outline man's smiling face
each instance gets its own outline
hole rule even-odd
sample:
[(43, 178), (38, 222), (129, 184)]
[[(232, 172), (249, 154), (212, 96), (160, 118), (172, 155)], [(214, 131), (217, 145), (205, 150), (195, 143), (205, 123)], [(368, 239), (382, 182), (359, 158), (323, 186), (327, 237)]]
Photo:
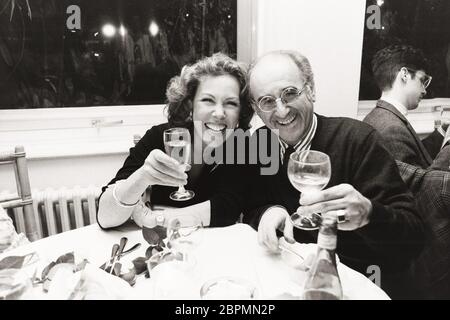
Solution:
[[(272, 54), (264, 57), (256, 64), (252, 71), (250, 78), (250, 87), (251, 93), (256, 105), (254, 106), (255, 110), (268, 128), (279, 130), (279, 137), (284, 141), (290, 145), (294, 145), (302, 139), (312, 124), (313, 114), (313, 101), (314, 94), (310, 87), (306, 86), (302, 72), (294, 62), (288, 56), (277, 54)], [(278, 99), (277, 103), (277, 107), (268, 112), (264, 112), (256, 106), (263, 96), (271, 96), (276, 99), (279, 98), (283, 90), (290, 87), (293, 87), (304, 91), (297, 98), (286, 104)]]

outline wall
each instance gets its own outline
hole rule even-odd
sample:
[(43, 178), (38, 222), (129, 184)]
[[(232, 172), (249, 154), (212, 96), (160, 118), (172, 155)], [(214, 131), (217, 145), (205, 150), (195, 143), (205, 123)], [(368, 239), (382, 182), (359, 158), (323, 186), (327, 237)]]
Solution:
[(275, 1), (258, 1), (257, 28), (257, 54), (260, 55), (267, 51), (279, 49), (297, 49), (310, 59), (315, 76), (316, 90), (317, 99), (315, 109), (319, 113), (331, 116), (347, 116), (355, 118), (357, 114), (360, 69), (365, 12), (365, 1), (359, 0), (347, 0), (343, 1), (329, 0), (279, 0)]
[[(117, 170), (121, 167), (126, 156), (126, 152), (122, 154), (116, 154), (78, 157), (68, 157), (41, 159), (34, 159), (28, 160), (30, 182), (32, 189), (36, 189), (43, 190), (49, 187), (56, 189), (62, 187), (70, 188), (77, 185), (84, 187), (90, 185), (99, 186), (103, 186), (113, 178)], [(7, 190), (11, 193), (15, 191), (14, 176), (11, 170), (2, 169), (0, 172), (0, 191)]]
[[(84, 108), (85, 109), (67, 108), (60, 110), (38, 110), (32, 109), (21, 115), (11, 110), (0, 110), (0, 151), (11, 151), (15, 145), (24, 145), (27, 156), (30, 180), (32, 189), (58, 188), (64, 186), (70, 188), (76, 185), (83, 187), (90, 185), (102, 186), (114, 177), (115, 173), (121, 166), (128, 152), (129, 148), (133, 146), (133, 139), (135, 134), (144, 135), (146, 130), (152, 126), (165, 121), (162, 104), (153, 106), (127, 106)], [(14, 176), (12, 172), (12, 166), (0, 166), (0, 193), (5, 190), (15, 192)], [(96, 127), (91, 123), (93, 119), (106, 121), (101, 125)], [(108, 125), (120, 121), (120, 125)]]

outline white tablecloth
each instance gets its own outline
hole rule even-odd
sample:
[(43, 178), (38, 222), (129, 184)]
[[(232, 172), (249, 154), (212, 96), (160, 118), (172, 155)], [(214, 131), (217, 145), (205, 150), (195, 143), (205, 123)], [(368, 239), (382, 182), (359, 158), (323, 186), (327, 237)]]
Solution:
[[(122, 290), (120, 298), (147, 299), (159, 298), (176, 299), (200, 299), (200, 287), (205, 281), (222, 276), (232, 276), (245, 279), (253, 283), (258, 288), (258, 299), (274, 299), (301, 296), (302, 287), (306, 274), (290, 267), (282, 260), (280, 255), (270, 254), (257, 243), (257, 234), (250, 226), (243, 224), (237, 224), (226, 228), (204, 228), (203, 233), (203, 238), (193, 254), (196, 261), (194, 266), (180, 272), (158, 272), (162, 275), (155, 276), (150, 279), (140, 276), (137, 281), (135, 286)], [(109, 258), (112, 245), (119, 242), (120, 238), (125, 235), (128, 239), (127, 249), (137, 242), (143, 243), (140, 249), (124, 257), (122, 261), (130, 261), (139, 256), (144, 256), (148, 245), (143, 238), (141, 230), (134, 226), (129, 225), (110, 231), (103, 231), (96, 224), (86, 227), (48, 237), (3, 254), (0, 259), (8, 255), (23, 255), (30, 252), (37, 252), (40, 259), (39, 263), (41, 267), (57, 259), (60, 255), (73, 251), (78, 258), (87, 258), (93, 266), (98, 267)], [(343, 289), (345, 299), (389, 299), (385, 292), (364, 276), (339, 262), (338, 269)], [(30, 298), (45, 299), (46, 296), (39, 287), (34, 289), (35, 295)], [(305, 250), (315, 250), (314, 245), (305, 245)]]

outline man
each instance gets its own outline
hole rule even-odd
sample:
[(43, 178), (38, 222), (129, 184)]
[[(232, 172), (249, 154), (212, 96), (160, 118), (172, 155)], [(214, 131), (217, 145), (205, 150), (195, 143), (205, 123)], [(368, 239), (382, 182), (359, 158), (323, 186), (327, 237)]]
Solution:
[(436, 299), (450, 299), (450, 188), (450, 172), (428, 169), (422, 169), (396, 160), (401, 175), (403, 179), (407, 184), (414, 195), (417, 206), (424, 221), (429, 228), (425, 248), (419, 257), (414, 262), (412, 270), (412, 278), (417, 282), (423, 296), (423, 298)]
[[(253, 180), (253, 196), (249, 206), (256, 210), (247, 210), (245, 220), (258, 229), (258, 241), (272, 251), (278, 251), (277, 229), (283, 230), (285, 238), (290, 241), (294, 238), (300, 242), (317, 242), (317, 231), (294, 230), (289, 217), (300, 205), (314, 212), (338, 211), (345, 213), (345, 221), (339, 224), (338, 244), (337, 251), (343, 263), (365, 274), (369, 265), (378, 265), (381, 270), (381, 285), (393, 296), (398, 296), (388, 280), (394, 273), (406, 269), (409, 262), (421, 249), (424, 235), (421, 220), (416, 212), (413, 199), (399, 175), (395, 162), (383, 147), (378, 133), (368, 125), (352, 119), (324, 117), (314, 113), (315, 88), (311, 66), (305, 57), (294, 51), (279, 51), (265, 54), (251, 66), (249, 73), (250, 94), (253, 101), (253, 107), (266, 126), (257, 130), (255, 134), (260, 136), (264, 130), (278, 135), (280, 158), (271, 161), (282, 160), (282, 166), (276, 175), (260, 175)], [(289, 182), (286, 169), (289, 153), (308, 149), (322, 151), (330, 156), (332, 176), (325, 190), (302, 196)]]
[(442, 129), (436, 130), (422, 142), (406, 117), (408, 111), (416, 109), (420, 101), (425, 95), (432, 78), (426, 74), (427, 62), (422, 52), (410, 46), (400, 45), (394, 45), (385, 48), (376, 53), (372, 62), (372, 68), (375, 80), (383, 94), (378, 101), (376, 107), (367, 115), (363, 121), (369, 124), (380, 132), (384, 140), (385, 146), (395, 159), (422, 168), (439, 168), (445, 170), (449, 170), (450, 153), (440, 154), (440, 151), (445, 133)]

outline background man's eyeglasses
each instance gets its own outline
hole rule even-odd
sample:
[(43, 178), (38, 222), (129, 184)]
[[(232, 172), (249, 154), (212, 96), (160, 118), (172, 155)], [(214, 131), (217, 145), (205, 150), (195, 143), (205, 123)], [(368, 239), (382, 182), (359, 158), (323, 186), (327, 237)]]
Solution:
[(295, 87), (288, 87), (284, 89), (281, 93), (279, 98), (275, 98), (272, 96), (264, 96), (257, 101), (257, 105), (260, 110), (264, 112), (269, 112), (273, 110), (277, 107), (277, 102), (279, 99), (282, 103), (286, 104), (292, 102), (300, 96), (303, 92), (306, 86), (302, 86), (304, 87), (300, 90)]
[[(425, 74), (418, 80), (420, 80), (425, 90), (430, 84), (432, 79), (432, 77), (426, 74)], [(415, 74), (418, 70), (413, 69), (409, 68), (405, 68), (410, 72), (411, 72)]]

